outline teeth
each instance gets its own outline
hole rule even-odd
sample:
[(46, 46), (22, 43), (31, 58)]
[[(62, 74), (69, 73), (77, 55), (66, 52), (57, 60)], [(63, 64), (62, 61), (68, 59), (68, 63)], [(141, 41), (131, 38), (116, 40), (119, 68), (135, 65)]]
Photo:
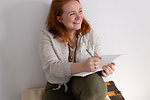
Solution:
[(80, 24), (80, 20), (77, 20), (73, 23), (76, 24)]
[(79, 21), (73, 23), (78, 24), (81, 22)]

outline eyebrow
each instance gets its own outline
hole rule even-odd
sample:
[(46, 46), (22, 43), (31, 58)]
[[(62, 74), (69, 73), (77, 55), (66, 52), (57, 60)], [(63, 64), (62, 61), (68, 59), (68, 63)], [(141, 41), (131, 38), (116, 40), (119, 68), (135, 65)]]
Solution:
[[(73, 12), (77, 12), (75, 11), (72, 11), (68, 12), (68, 14)], [(79, 10), (82, 10), (82, 8), (79, 8)]]

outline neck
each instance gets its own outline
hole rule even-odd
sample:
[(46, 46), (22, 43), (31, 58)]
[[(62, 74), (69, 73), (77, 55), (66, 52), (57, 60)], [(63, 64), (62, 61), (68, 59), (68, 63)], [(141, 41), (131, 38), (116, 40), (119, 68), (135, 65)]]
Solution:
[(69, 35), (71, 40), (73, 40), (75, 38), (76, 32), (77, 31), (69, 31)]
[(76, 36), (75, 32), (73, 33), (69, 33), (70, 35), (71, 43), (69, 43), (70, 47), (73, 48), (74, 48), (74, 47), (76, 43)]
[(74, 41), (76, 37), (76, 35), (72, 35), (71, 34), (70, 39)]

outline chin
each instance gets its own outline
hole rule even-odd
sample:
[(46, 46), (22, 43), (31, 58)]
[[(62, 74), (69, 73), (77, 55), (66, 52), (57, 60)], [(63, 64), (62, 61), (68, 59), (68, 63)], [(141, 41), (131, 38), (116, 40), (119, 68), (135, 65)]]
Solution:
[(82, 27), (78, 28), (72, 29), (76, 31), (80, 29)]
[(76, 27), (73, 29), (78, 30), (82, 27), (80, 26)]

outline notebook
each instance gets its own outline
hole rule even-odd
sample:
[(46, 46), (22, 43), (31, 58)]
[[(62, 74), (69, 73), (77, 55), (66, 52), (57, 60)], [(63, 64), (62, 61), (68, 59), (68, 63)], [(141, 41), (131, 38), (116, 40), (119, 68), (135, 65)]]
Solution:
[[(121, 55), (119, 54), (115, 55), (103, 55), (101, 56), (102, 60), (101, 58), (100, 63), (99, 70), (97, 71), (96, 72), (103, 70), (102, 68), (103, 66), (108, 64), (112, 62)], [(82, 73), (78, 73), (71, 76), (74, 76), (85, 77), (85, 76), (95, 73), (95, 72), (80, 72)]]

